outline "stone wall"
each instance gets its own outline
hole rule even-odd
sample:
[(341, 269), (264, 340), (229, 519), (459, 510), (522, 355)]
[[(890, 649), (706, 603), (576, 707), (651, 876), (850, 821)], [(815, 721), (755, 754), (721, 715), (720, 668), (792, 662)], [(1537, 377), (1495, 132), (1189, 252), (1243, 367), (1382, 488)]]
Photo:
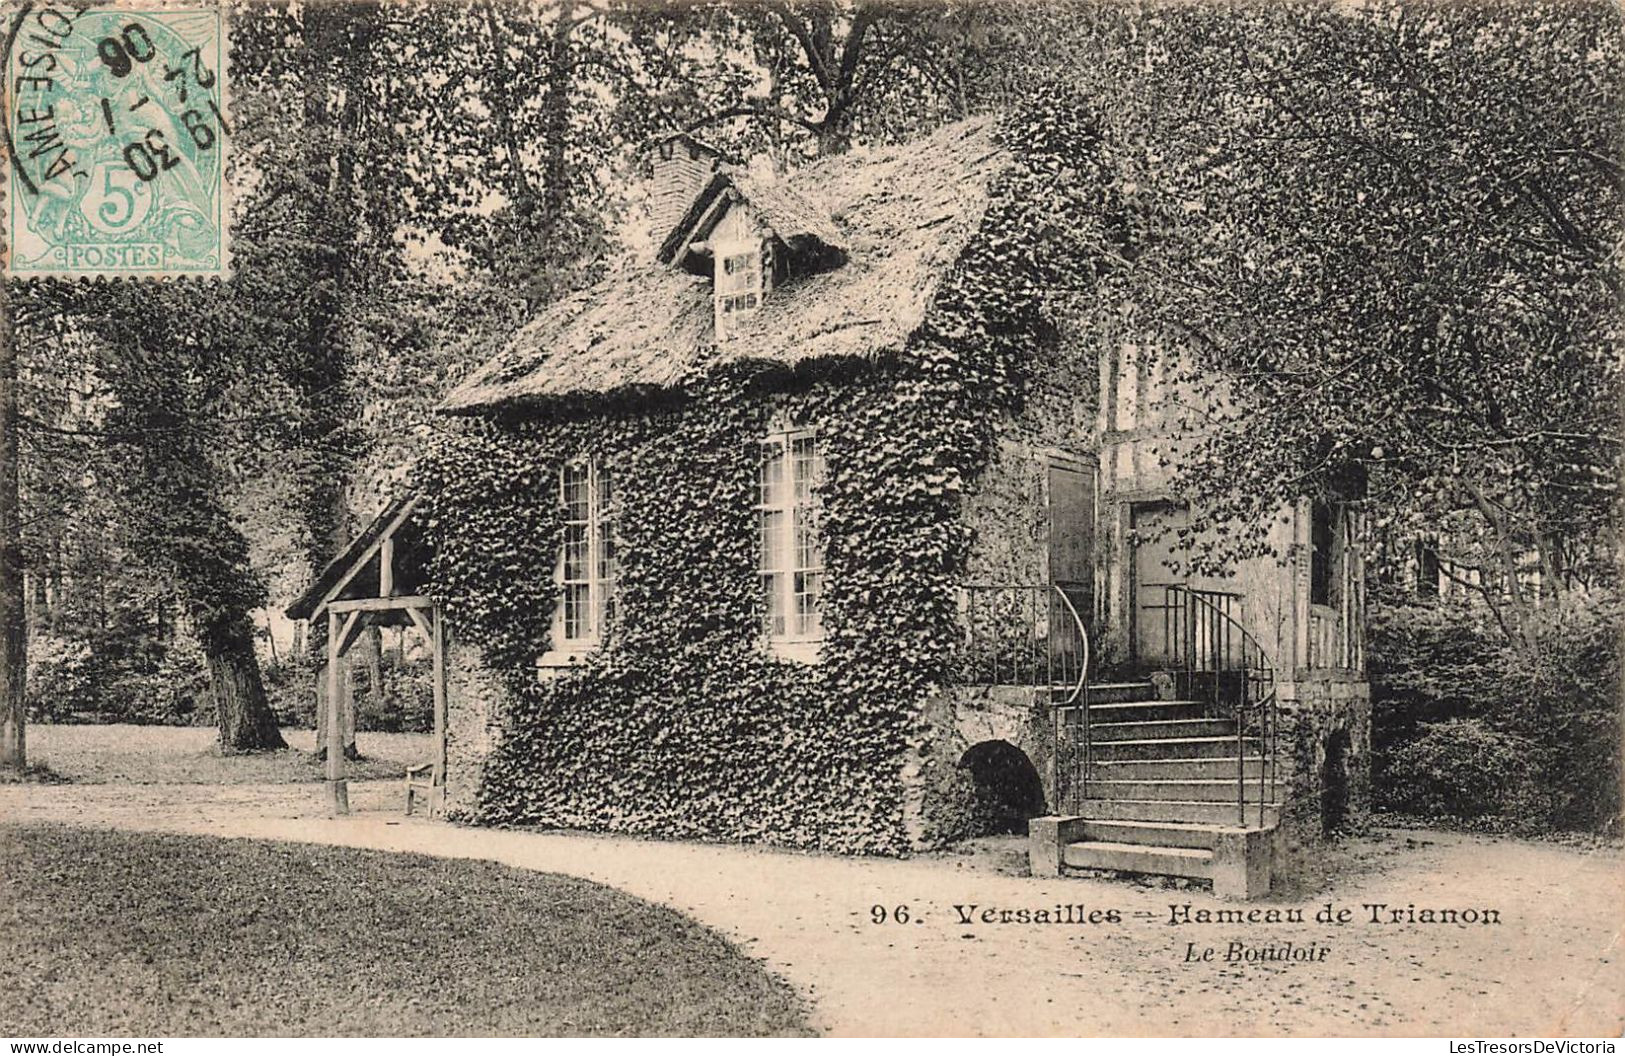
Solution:
[(902, 777), (905, 792), (904, 821), (910, 844), (916, 849), (929, 849), (963, 838), (986, 834), (991, 819), (985, 793), (979, 793), (971, 772), (964, 764), (968, 752), (979, 746), (1003, 744), (1022, 754), (1036, 773), (1046, 810), (1054, 802), (1050, 775), (1052, 740), (1049, 711), (1041, 690), (1009, 686), (962, 686), (949, 688), (927, 702), (922, 710), (916, 738), (905, 755)]
[[(981, 634), (988, 632), (989, 604), (1005, 605), (1010, 610), (991, 620), (1015, 638), (1041, 642), (1047, 635), (1050, 571), (1050, 465), (1085, 471), (1091, 466), (1097, 394), (1093, 355), (1072, 338), (1035, 346), (1020, 411), (999, 420), (992, 457), (967, 488), (960, 519), (972, 536), (963, 583), (998, 588), (1036, 588), (1037, 593), (990, 591), (979, 598), (976, 617)], [(993, 747), (1012, 760), (1018, 751), (1036, 775), (1046, 809), (1052, 803), (1050, 710), (1042, 690), (1019, 685), (965, 685), (947, 688), (921, 707), (915, 738), (903, 760), (904, 818), (910, 844), (920, 850), (984, 832), (990, 820), (985, 788), (979, 791), (965, 757), (978, 746)]]
[(448, 817), (460, 820), (470, 819), (477, 804), (485, 762), (500, 738), (508, 694), (498, 679), (484, 666), (478, 649), (471, 644), (458, 641), (455, 635), (447, 635), (447, 746), (446, 809)]
[(1045, 463), (1031, 442), (1016, 436), (1001, 437), (995, 455), (976, 480), (963, 506), (964, 521), (974, 535), (965, 578), (971, 583), (1007, 586), (1039, 586), (1047, 581), (1047, 523), (1045, 493)]
[(1343, 820), (1358, 818), (1370, 810), (1371, 714), (1369, 685), (1362, 677), (1344, 672), (1299, 671), (1296, 681), (1279, 683), (1278, 759), (1284, 784), (1283, 825), (1291, 841), (1302, 843), (1320, 839)]

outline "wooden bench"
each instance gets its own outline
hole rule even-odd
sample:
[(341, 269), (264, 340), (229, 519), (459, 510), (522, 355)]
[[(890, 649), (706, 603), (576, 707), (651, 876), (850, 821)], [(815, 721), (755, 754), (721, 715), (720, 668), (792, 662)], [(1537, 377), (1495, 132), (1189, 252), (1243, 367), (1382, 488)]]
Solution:
[(415, 796), (423, 796), (429, 805), (430, 814), (434, 812), (436, 804), (435, 794), (436, 788), (434, 781), (432, 763), (407, 766), (404, 782), (405, 800), (405, 814), (412, 815)]

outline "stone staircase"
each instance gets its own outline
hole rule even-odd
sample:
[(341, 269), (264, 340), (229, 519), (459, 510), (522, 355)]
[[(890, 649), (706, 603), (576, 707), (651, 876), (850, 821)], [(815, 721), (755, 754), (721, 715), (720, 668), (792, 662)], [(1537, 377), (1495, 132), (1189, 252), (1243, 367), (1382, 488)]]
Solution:
[[(1257, 741), (1249, 736), (1239, 744), (1244, 781), (1245, 821), (1238, 814), (1238, 746), (1235, 720), (1205, 717), (1205, 706), (1198, 701), (1158, 699), (1151, 682), (1098, 684), (1089, 688), (1090, 762), (1085, 786), (1087, 798), (1075, 802), (1076, 813), (1035, 820), (1029, 825), (1033, 875), (1060, 875), (1073, 870), (1104, 870), (1211, 880), (1220, 897), (1252, 898), (1267, 892), (1280, 809), (1275, 785), (1259, 785), (1265, 765)], [(1260, 825), (1260, 793), (1265, 801)]]

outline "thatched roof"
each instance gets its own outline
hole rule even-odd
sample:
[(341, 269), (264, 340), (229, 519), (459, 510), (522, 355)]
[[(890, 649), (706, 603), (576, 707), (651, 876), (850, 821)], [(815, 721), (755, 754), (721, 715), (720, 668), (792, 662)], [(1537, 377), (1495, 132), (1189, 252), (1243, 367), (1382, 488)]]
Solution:
[(944, 127), (928, 137), (900, 147), (852, 153), (820, 161), (791, 172), (776, 185), (813, 207), (826, 220), (848, 257), (839, 267), (794, 278), (773, 290), (760, 311), (737, 322), (719, 346), (715, 336), (710, 282), (662, 264), (623, 264), (592, 288), (553, 305), (521, 330), (447, 397), (440, 410), (461, 413), (646, 387), (666, 388), (721, 364), (750, 360), (789, 366), (820, 358), (871, 358), (899, 352), (923, 320), (939, 282), (957, 260), (982, 221), (990, 180), (1008, 163), (1008, 155), (992, 143), (992, 119), (977, 118)]

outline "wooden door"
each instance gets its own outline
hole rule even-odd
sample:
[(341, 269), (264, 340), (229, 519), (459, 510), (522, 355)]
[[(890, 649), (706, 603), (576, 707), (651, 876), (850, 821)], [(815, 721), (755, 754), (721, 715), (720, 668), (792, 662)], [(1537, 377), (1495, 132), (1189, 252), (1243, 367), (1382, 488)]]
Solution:
[(1095, 470), (1082, 463), (1055, 463), (1048, 466), (1049, 516), (1049, 576), (1051, 583), (1081, 588), (1085, 596), (1090, 593), (1093, 581), (1095, 514)]
[[(1060, 588), (1088, 627), (1093, 612), (1094, 548), (1096, 501), (1096, 469), (1087, 463), (1055, 461), (1048, 466), (1049, 534), (1048, 568), (1050, 585)], [(1069, 678), (1081, 658), (1075, 627), (1064, 605), (1051, 591), (1050, 603), (1053, 617), (1050, 621), (1051, 655), (1057, 665), (1056, 676)]]
[(1184, 584), (1188, 578), (1184, 566), (1185, 548), (1176, 534), (1189, 521), (1184, 509), (1167, 502), (1134, 503), (1130, 509), (1130, 524), (1134, 534), (1133, 557), (1133, 611), (1131, 647), (1136, 668), (1142, 672), (1166, 668), (1169, 663), (1169, 645), (1173, 630), (1169, 621), (1178, 618), (1178, 610), (1170, 609), (1166, 588), (1172, 584)]

